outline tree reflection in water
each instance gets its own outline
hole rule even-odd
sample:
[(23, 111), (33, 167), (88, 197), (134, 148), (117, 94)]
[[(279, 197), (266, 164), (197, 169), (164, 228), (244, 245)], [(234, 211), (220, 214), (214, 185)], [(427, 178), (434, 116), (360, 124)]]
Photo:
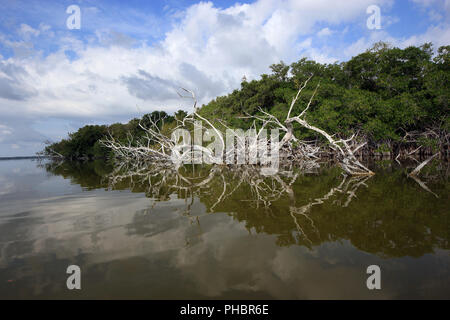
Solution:
[(185, 207), (182, 213), (192, 223), (200, 224), (201, 214), (191, 207), (196, 198), (207, 207), (207, 213), (224, 212), (240, 222), (244, 222), (248, 231), (275, 235), (279, 246), (299, 245), (312, 248), (326, 242), (349, 240), (358, 249), (384, 257), (420, 256), (438, 249), (449, 249), (448, 192), (448, 180), (446, 175), (434, 176), (428, 180), (443, 195), (437, 200), (438, 195), (418, 179), (409, 179), (404, 168), (388, 166), (379, 168), (376, 176), (345, 176), (338, 168), (330, 167), (306, 171), (301, 168), (282, 168), (277, 172), (268, 172), (256, 166), (196, 166), (188, 165), (178, 168), (142, 162), (126, 162), (116, 166), (108, 166), (101, 162), (91, 162), (81, 166), (76, 163), (46, 163), (46, 171), (67, 176), (86, 188), (103, 188), (111, 190), (129, 190), (142, 193), (157, 201), (169, 201), (174, 197), (185, 200)]

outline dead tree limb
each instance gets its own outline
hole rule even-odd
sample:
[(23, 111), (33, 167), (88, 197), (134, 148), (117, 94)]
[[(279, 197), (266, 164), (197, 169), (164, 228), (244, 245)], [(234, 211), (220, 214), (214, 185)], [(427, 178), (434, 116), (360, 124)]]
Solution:
[(349, 139), (336, 139), (324, 130), (310, 124), (305, 118), (305, 116), (310, 107), (320, 85), (320, 83), (316, 86), (306, 106), (301, 113), (296, 116), (291, 116), (292, 111), (301, 93), (311, 78), (310, 76), (299, 89), (292, 100), (287, 113), (286, 119), (282, 122), (272, 115), (260, 109), (264, 116), (248, 116), (263, 122), (263, 125), (270, 123), (276, 126), (285, 133), (279, 144), (280, 152), (284, 147), (291, 151), (293, 150), (293, 142), (299, 143), (303, 148), (303, 155), (305, 159), (317, 157), (320, 148), (314, 148), (305, 143), (298, 140), (295, 136), (293, 130), (293, 123), (296, 122), (302, 126), (319, 134), (327, 140), (331, 148), (339, 151), (339, 163), (345, 172), (351, 175), (373, 175), (374, 173), (366, 167), (356, 158), (355, 153), (367, 143), (363, 142), (354, 147), (351, 146), (357, 135), (353, 134)]
[(439, 152), (437, 152), (437, 153), (427, 159), (418, 165), (409, 175), (410, 176), (417, 176), (420, 171), (434, 158), (438, 155), (439, 155)]

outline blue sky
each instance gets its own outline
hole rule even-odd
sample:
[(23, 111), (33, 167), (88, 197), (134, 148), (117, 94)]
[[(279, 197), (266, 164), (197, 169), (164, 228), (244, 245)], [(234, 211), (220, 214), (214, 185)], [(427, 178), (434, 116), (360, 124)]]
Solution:
[[(189, 101), (179, 99), (176, 92), (181, 85), (195, 90), (202, 104), (219, 95), (227, 94), (238, 87), (244, 74), (248, 79), (257, 79), (261, 73), (268, 73), (268, 65), (282, 60), (289, 63), (305, 57), (324, 63), (346, 60), (370, 47), (374, 42), (382, 40), (400, 48), (432, 41), (436, 47), (450, 44), (450, 0), (295, 0), (221, 1), (207, 2), (171, 0), (167, 1), (0, 1), (0, 156), (32, 155), (42, 149), (44, 140), (56, 141), (86, 124), (105, 124), (115, 122), (126, 122), (132, 118), (157, 109), (170, 113), (181, 108), (190, 111)], [(80, 7), (81, 25), (79, 30), (69, 30), (65, 23), (70, 15), (65, 11), (71, 4)], [(366, 22), (370, 15), (365, 10), (371, 5), (379, 6), (381, 15), (381, 29), (369, 29)]]

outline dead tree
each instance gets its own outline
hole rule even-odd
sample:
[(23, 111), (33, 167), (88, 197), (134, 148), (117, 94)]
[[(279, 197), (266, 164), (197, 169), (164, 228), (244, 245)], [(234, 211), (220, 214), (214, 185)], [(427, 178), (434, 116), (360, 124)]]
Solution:
[[(154, 119), (148, 118), (149, 125), (145, 126), (139, 121), (139, 126), (144, 132), (144, 136), (139, 140), (137, 140), (129, 134), (127, 143), (123, 143), (115, 139), (112, 134), (100, 141), (103, 145), (112, 150), (115, 156), (120, 159), (137, 161), (150, 160), (154, 162), (168, 163), (172, 163), (177, 167), (189, 160), (200, 157), (210, 163), (220, 163), (223, 157), (223, 153), (217, 156), (209, 149), (201, 145), (193, 144), (183, 140), (183, 143), (178, 143), (172, 136), (168, 136), (159, 130), (161, 123), (165, 119)], [(193, 92), (183, 88), (181, 89), (190, 93), (194, 102), (194, 112), (180, 120), (177, 119), (178, 125), (174, 130), (181, 128), (186, 128), (188, 123), (193, 124), (196, 120), (200, 120), (207, 124), (218, 136), (224, 151), (225, 149), (225, 142), (223, 138), (223, 134), (207, 119), (198, 114), (196, 105), (197, 101)]]
[(295, 116), (290, 115), (302, 91), (306, 86), (311, 78), (310, 76), (299, 89), (292, 100), (285, 120), (282, 122), (277, 118), (261, 109), (259, 110), (264, 116), (248, 116), (248, 118), (253, 118), (262, 121), (264, 126), (269, 123), (277, 127), (285, 133), (279, 145), (280, 150), (286, 148), (293, 151), (293, 142), (299, 144), (303, 149), (302, 151), (304, 158), (317, 157), (320, 148), (315, 148), (304, 142), (300, 141), (295, 137), (293, 125), (295, 122), (306, 128), (316, 132), (326, 139), (329, 143), (330, 147), (338, 152), (338, 157), (339, 163), (345, 172), (351, 175), (373, 175), (374, 173), (366, 167), (356, 158), (355, 153), (368, 143), (364, 142), (357, 144), (354, 143), (357, 135), (353, 134), (349, 139), (336, 139), (331, 135), (325, 131), (309, 123), (305, 118), (306, 113), (310, 106), (320, 85), (317, 85), (308, 103), (301, 113)]
[[(276, 128), (285, 133), (282, 139), (271, 146), (271, 150), (277, 150), (279, 154), (285, 155), (289, 161), (300, 161), (304, 167), (312, 168), (317, 167), (317, 163), (320, 147), (300, 140), (295, 137), (293, 126), (295, 122), (308, 129), (314, 131), (327, 139), (330, 147), (338, 152), (339, 164), (348, 175), (370, 175), (375, 174), (363, 165), (355, 156), (355, 152), (364, 146), (366, 142), (356, 144), (356, 133), (347, 139), (337, 139), (325, 131), (309, 123), (305, 118), (307, 112), (320, 85), (317, 85), (307, 105), (301, 113), (295, 116), (290, 115), (302, 91), (306, 86), (311, 78), (309, 78), (299, 89), (291, 103), (286, 117), (283, 122), (269, 113), (261, 109), (262, 116), (250, 115), (244, 118), (250, 118), (254, 120), (251, 129), (255, 133), (251, 139), (237, 137), (236, 148), (229, 150), (226, 146), (223, 132), (216, 127), (211, 121), (200, 115), (197, 109), (197, 100), (193, 91), (182, 88), (183, 91), (189, 93), (189, 97), (179, 94), (183, 98), (191, 98), (194, 103), (194, 112), (178, 122), (179, 126), (174, 129), (186, 127), (187, 123), (193, 124), (197, 120), (201, 121), (209, 129), (213, 131), (221, 146), (221, 152), (216, 154), (208, 148), (201, 145), (185, 142), (181, 144), (161, 132), (158, 120), (150, 119), (150, 127), (144, 127), (140, 122), (139, 126), (146, 133), (143, 139), (136, 141), (130, 135), (127, 144), (120, 143), (111, 135), (100, 142), (112, 150), (117, 157), (136, 160), (147, 159), (159, 162), (172, 162), (178, 167), (189, 159), (198, 158), (203, 159), (210, 163), (223, 163), (224, 159), (228, 160), (233, 156), (236, 149), (251, 150), (261, 158), (267, 159), (268, 153), (267, 142), (264, 144), (260, 143), (266, 128)], [(229, 129), (225, 123), (221, 122), (222, 127)], [(258, 128), (257, 123), (261, 123)]]

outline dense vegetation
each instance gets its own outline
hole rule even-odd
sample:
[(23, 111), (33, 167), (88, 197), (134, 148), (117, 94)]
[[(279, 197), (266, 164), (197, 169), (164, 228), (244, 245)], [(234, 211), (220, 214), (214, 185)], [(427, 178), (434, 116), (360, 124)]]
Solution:
[(108, 126), (104, 125), (87, 125), (81, 128), (76, 133), (69, 133), (68, 138), (55, 143), (47, 142), (47, 145), (41, 154), (51, 156), (57, 156), (72, 159), (84, 159), (107, 158), (110, 156), (110, 150), (103, 146), (100, 142), (101, 139), (111, 135), (124, 144), (133, 143), (142, 138), (145, 133), (141, 126), (145, 128), (151, 120), (155, 121), (162, 119), (159, 123), (161, 131), (169, 135), (171, 131), (176, 125), (176, 119), (181, 119), (188, 114), (184, 110), (180, 110), (170, 117), (165, 111), (155, 111), (149, 114), (144, 115), (141, 119), (136, 118), (131, 120), (126, 124), (116, 123)]
[[(448, 154), (448, 141), (446, 141), (450, 127), (449, 110), (450, 46), (440, 47), (434, 55), (431, 43), (417, 47), (412, 46), (404, 49), (394, 48), (384, 43), (377, 43), (370, 49), (346, 62), (330, 64), (321, 64), (304, 58), (288, 66), (282, 62), (271, 66), (272, 74), (263, 74), (259, 80), (246, 81), (244, 76), (240, 90), (235, 90), (229, 95), (218, 97), (200, 108), (200, 115), (212, 120), (220, 119), (229, 123), (231, 127), (247, 129), (251, 121), (241, 118), (248, 114), (252, 115), (259, 114), (259, 107), (283, 120), (286, 115), (289, 103), (301, 84), (312, 75), (314, 76), (302, 93), (300, 100), (294, 109), (294, 113), (299, 113), (304, 108), (317, 84), (321, 83), (307, 116), (308, 122), (331, 133), (346, 136), (353, 132), (358, 132), (366, 137), (372, 150), (385, 151), (394, 151), (406, 143), (411, 143), (411, 139), (404, 139), (407, 132), (409, 137), (414, 137), (412, 146), (423, 145), (433, 152), (439, 147), (444, 154)], [(47, 146), (45, 154), (57, 153), (65, 157), (104, 157), (109, 152), (98, 143), (99, 139), (109, 133), (125, 143), (129, 132), (137, 140), (144, 132), (139, 126), (139, 119), (134, 119), (126, 124), (119, 123), (108, 126), (86, 126), (69, 135), (69, 138)], [(182, 110), (172, 116), (156, 111), (143, 117), (142, 121), (149, 117), (164, 116), (166, 118), (161, 130), (168, 133), (175, 125), (175, 117), (181, 117), (185, 114)], [(297, 136), (306, 139), (320, 138), (313, 132), (299, 127), (295, 129)]]

